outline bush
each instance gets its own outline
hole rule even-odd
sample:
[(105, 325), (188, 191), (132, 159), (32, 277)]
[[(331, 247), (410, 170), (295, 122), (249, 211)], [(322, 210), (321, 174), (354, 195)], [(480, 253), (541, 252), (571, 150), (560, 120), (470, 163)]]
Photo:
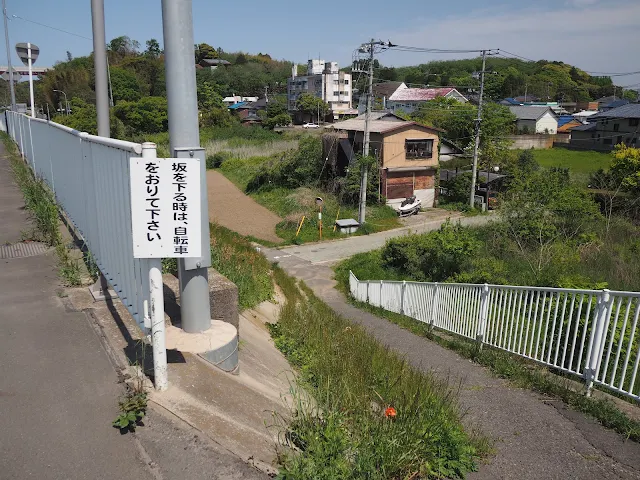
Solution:
[(220, 168), (223, 162), (233, 157), (230, 152), (219, 152), (215, 154), (207, 156), (206, 161), (206, 168), (209, 169)]
[(446, 186), (448, 193), (447, 197), (450, 202), (458, 202), (462, 203), (467, 202), (468, 204), (471, 188), (472, 176), (472, 172), (465, 172), (460, 174), (448, 181)]
[(466, 263), (470, 260), (478, 249), (480, 244), (471, 229), (457, 224), (452, 224), (448, 219), (438, 231), (417, 235), (409, 235), (389, 240), (382, 251), (382, 262), (384, 267), (407, 274), (412, 279), (418, 281), (443, 281), (461, 272)]

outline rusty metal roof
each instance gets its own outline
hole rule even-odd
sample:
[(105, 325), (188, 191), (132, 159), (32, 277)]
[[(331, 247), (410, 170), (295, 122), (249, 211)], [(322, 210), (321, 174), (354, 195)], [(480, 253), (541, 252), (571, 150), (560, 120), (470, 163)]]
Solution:
[(443, 88), (401, 88), (397, 90), (389, 97), (389, 101), (428, 101), (439, 97), (443, 97), (454, 91), (456, 89), (449, 87), (445, 87)]

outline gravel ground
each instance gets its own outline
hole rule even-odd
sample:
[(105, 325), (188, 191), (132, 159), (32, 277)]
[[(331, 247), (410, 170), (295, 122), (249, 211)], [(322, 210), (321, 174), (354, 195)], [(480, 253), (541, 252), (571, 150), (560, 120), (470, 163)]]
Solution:
[(208, 196), (209, 216), (210, 220), (239, 233), (243, 235), (250, 235), (257, 238), (277, 243), (283, 240), (275, 234), (276, 225), (283, 220), (271, 211), (260, 205), (250, 197), (246, 195), (230, 181), (220, 173), (209, 169), (207, 173)]

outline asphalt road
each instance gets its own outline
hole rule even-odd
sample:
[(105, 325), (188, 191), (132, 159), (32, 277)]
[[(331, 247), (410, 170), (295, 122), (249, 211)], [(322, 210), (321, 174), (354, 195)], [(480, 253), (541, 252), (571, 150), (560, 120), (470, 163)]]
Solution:
[[(423, 233), (439, 229), (446, 219), (438, 219), (424, 222), (405, 227), (367, 235), (355, 236), (333, 241), (321, 242), (281, 248), (278, 255), (282, 257), (292, 255), (308, 261), (313, 264), (330, 264), (350, 257), (356, 254), (383, 247), (388, 239), (412, 233)], [(456, 218), (451, 221), (458, 222), (464, 225), (473, 226), (483, 225), (492, 220), (492, 216), (478, 216), (474, 217), (464, 217)]]

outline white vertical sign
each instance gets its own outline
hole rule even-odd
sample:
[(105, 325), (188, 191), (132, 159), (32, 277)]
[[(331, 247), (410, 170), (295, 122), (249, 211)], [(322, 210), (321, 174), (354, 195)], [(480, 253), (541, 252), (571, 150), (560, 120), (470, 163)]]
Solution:
[(195, 158), (189, 159), (157, 158), (130, 158), (130, 175), (133, 245), (134, 258), (170, 258), (201, 257), (200, 159)]

